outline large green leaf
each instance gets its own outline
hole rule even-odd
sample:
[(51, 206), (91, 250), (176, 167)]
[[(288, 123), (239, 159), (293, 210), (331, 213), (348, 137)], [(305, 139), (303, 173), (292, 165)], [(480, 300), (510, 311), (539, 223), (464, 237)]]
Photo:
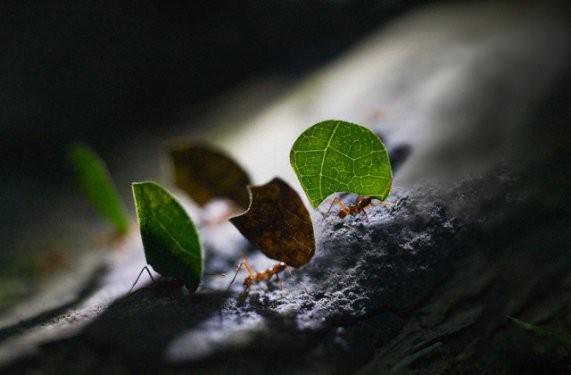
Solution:
[(384, 145), (377, 135), (368, 129), (352, 123), (336, 120), (328, 120), (316, 124), (304, 131), (295, 142), (290, 153), (290, 162), (305, 192), (314, 208), (330, 195), (337, 192), (347, 192), (384, 200), (388, 196), (392, 181), (392, 171), (387, 151)]
[(135, 205), (147, 262), (162, 276), (175, 279), (186, 285), (190, 291), (196, 290), (202, 277), (203, 265), (202, 248), (197, 230), (193, 222), (182, 207), (169, 192), (155, 182), (139, 182), (132, 185)]
[(69, 153), (69, 159), (73, 168), (76, 178), (81, 189), (88, 199), (103, 217), (115, 226), (117, 233), (122, 234), (127, 232), (129, 225), (129, 220), (120, 197), (103, 160), (93, 151), (88, 146), (79, 144), (73, 146)]

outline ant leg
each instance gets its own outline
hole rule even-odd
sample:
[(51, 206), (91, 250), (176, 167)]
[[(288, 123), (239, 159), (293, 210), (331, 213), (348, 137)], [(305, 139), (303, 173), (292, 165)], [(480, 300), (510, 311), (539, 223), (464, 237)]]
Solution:
[(299, 282), (302, 286), (307, 295), (311, 295), (310, 294), (306, 286), (303, 282), (299, 281)]
[(249, 275), (249, 276), (253, 276), (257, 273), (256, 272), (253, 268), (249, 263), (246, 257), (244, 257), (242, 262), (244, 265)]
[(227, 287), (226, 290), (229, 290), (232, 285), (234, 282), (240, 270), (244, 264), (244, 262), (242, 262), (236, 267), (236, 271), (231, 281)]
[(341, 199), (338, 198), (338, 193), (336, 193), (332, 199), (330, 205), (328, 209), (325, 213), (321, 212), (320, 212), (324, 218), (328, 216), (334, 204), (335, 205), (340, 206), (338, 207), (342, 210), (348, 211), (348, 208)]
[(243, 261), (236, 267), (236, 271), (231, 281), (226, 289), (226, 290), (230, 289), (230, 288), (234, 282), (242, 266), (243, 267), (244, 267), (248, 273), (251, 278), (255, 273), (251, 266), (249, 264), (246, 257), (243, 257)]
[(237, 300), (237, 304), (240, 306), (243, 304), (249, 292), (249, 286), (245, 288), (242, 293), (241, 292)]
[(278, 282), (281, 290), (283, 290), (283, 280), (278, 276), (280, 275), (276, 273), (276, 275), (275, 273), (276, 279)]
[(327, 215), (328, 217), (329, 212), (330, 212), (333, 205), (338, 198), (337, 197), (337, 192), (333, 197), (331, 201), (330, 205), (328, 209), (325, 213), (320, 212), (324, 219)]
[(367, 205), (363, 207), (362, 207), (360, 211), (365, 215), (367, 223), (371, 223), (370, 222), (368, 215), (366, 211), (367, 208), (375, 206), (374, 205), (372, 202)]
[(338, 211), (342, 212), (341, 211), (349, 212), (350, 211), (343, 201), (338, 198), (334, 198), (328, 210), (325, 215), (323, 215), (324, 218), (328, 216), (331, 209), (334, 204), (338, 206), (341, 209)]
[(130, 295), (132, 291), (138, 282), (144, 271), (148, 271), (147, 272), (152, 282), (154, 283), (155, 281), (148, 267), (149, 266), (144, 266), (141, 270), (137, 277), (135, 281), (132, 285), (128, 293)]
[(365, 210), (365, 207), (364, 209), (363, 207), (362, 212), (365, 216), (366, 221), (369, 225), (370, 221), (367, 213)]

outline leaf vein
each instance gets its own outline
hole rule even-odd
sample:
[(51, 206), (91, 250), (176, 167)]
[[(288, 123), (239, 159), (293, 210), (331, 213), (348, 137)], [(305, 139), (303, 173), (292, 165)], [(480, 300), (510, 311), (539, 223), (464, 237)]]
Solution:
[(323, 168), (325, 163), (325, 159), (331, 143), (338, 128), (341, 123), (342, 122), (338, 121), (329, 139), (324, 152), (320, 168), (320, 173), (319, 186), (320, 196), (323, 196), (322, 188), (323, 172)]

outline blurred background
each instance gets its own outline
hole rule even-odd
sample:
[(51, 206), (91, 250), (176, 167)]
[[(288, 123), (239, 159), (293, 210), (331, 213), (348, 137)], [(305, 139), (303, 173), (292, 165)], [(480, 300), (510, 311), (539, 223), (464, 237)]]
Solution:
[[(73, 142), (82, 141), (94, 147), (107, 162), (126, 201), (130, 203), (130, 181), (160, 178), (160, 146), (165, 140), (180, 136), (192, 136), (197, 131), (214, 142), (226, 139), (248, 125), (247, 120), (313, 71), (330, 61), (389, 20), (418, 5), (423, 1), (179, 1), (97, 2), (81, 1), (7, 1), (0, 3), (0, 19), (3, 51), (0, 58), (0, 208), (0, 267), (0, 279), (25, 276), (36, 271), (44, 253), (75, 253), (84, 245), (86, 234), (98, 232), (103, 224), (76, 189), (65, 158), (67, 148)], [(279, 126), (287, 128), (290, 124), (284, 122)]]
[[(102, 2), (77, 0), (73, 1), (5, 1), (0, 4), (1, 49), (0, 62), (0, 312), (14, 300), (33, 292), (37, 285), (58, 270), (72, 267), (72, 259), (91, 247), (93, 239), (108, 228), (75, 187), (66, 159), (67, 147), (77, 140), (91, 145), (108, 164), (124, 199), (131, 207), (130, 182), (149, 179), (164, 180), (162, 165), (164, 143), (173, 139), (202, 138), (224, 147), (249, 169), (258, 184), (278, 174), (295, 183), (288, 161), (289, 148), (299, 132), (321, 119), (340, 118), (380, 130), (389, 146), (403, 144), (412, 146), (412, 160), (395, 179), (395, 188), (404, 188), (410, 182), (436, 175), (472, 175), (501, 158), (508, 145), (525, 143), (542, 132), (541, 127), (530, 127), (532, 135), (518, 140), (520, 125), (537, 118), (556, 118), (561, 124), (569, 120), (570, 13), (568, 1), (458, 2), (378, 0), (241, 0)], [(553, 148), (567, 141), (568, 135), (562, 132)]]

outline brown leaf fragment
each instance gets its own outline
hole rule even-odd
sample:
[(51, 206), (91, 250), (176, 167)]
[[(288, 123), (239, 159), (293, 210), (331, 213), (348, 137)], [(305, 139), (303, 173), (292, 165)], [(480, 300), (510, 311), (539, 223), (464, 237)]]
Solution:
[(202, 143), (188, 143), (176, 145), (170, 148), (170, 155), (174, 168), (175, 185), (186, 193), (198, 204), (202, 206), (212, 199), (217, 198), (225, 198), (232, 201), (241, 208), (246, 208), (249, 203), (249, 197), (247, 187), (251, 182), (249, 176), (239, 164), (223, 152), (209, 145)]
[(298, 268), (308, 263), (314, 255), (315, 249), (315, 241), (311, 219), (309, 213), (297, 192), (280, 178), (275, 178), (265, 185), (253, 186), (249, 187), (251, 199), (249, 209), (241, 215), (230, 219), (233, 225), (252, 243), (256, 246), (268, 257), (285, 263), (290, 266)]

